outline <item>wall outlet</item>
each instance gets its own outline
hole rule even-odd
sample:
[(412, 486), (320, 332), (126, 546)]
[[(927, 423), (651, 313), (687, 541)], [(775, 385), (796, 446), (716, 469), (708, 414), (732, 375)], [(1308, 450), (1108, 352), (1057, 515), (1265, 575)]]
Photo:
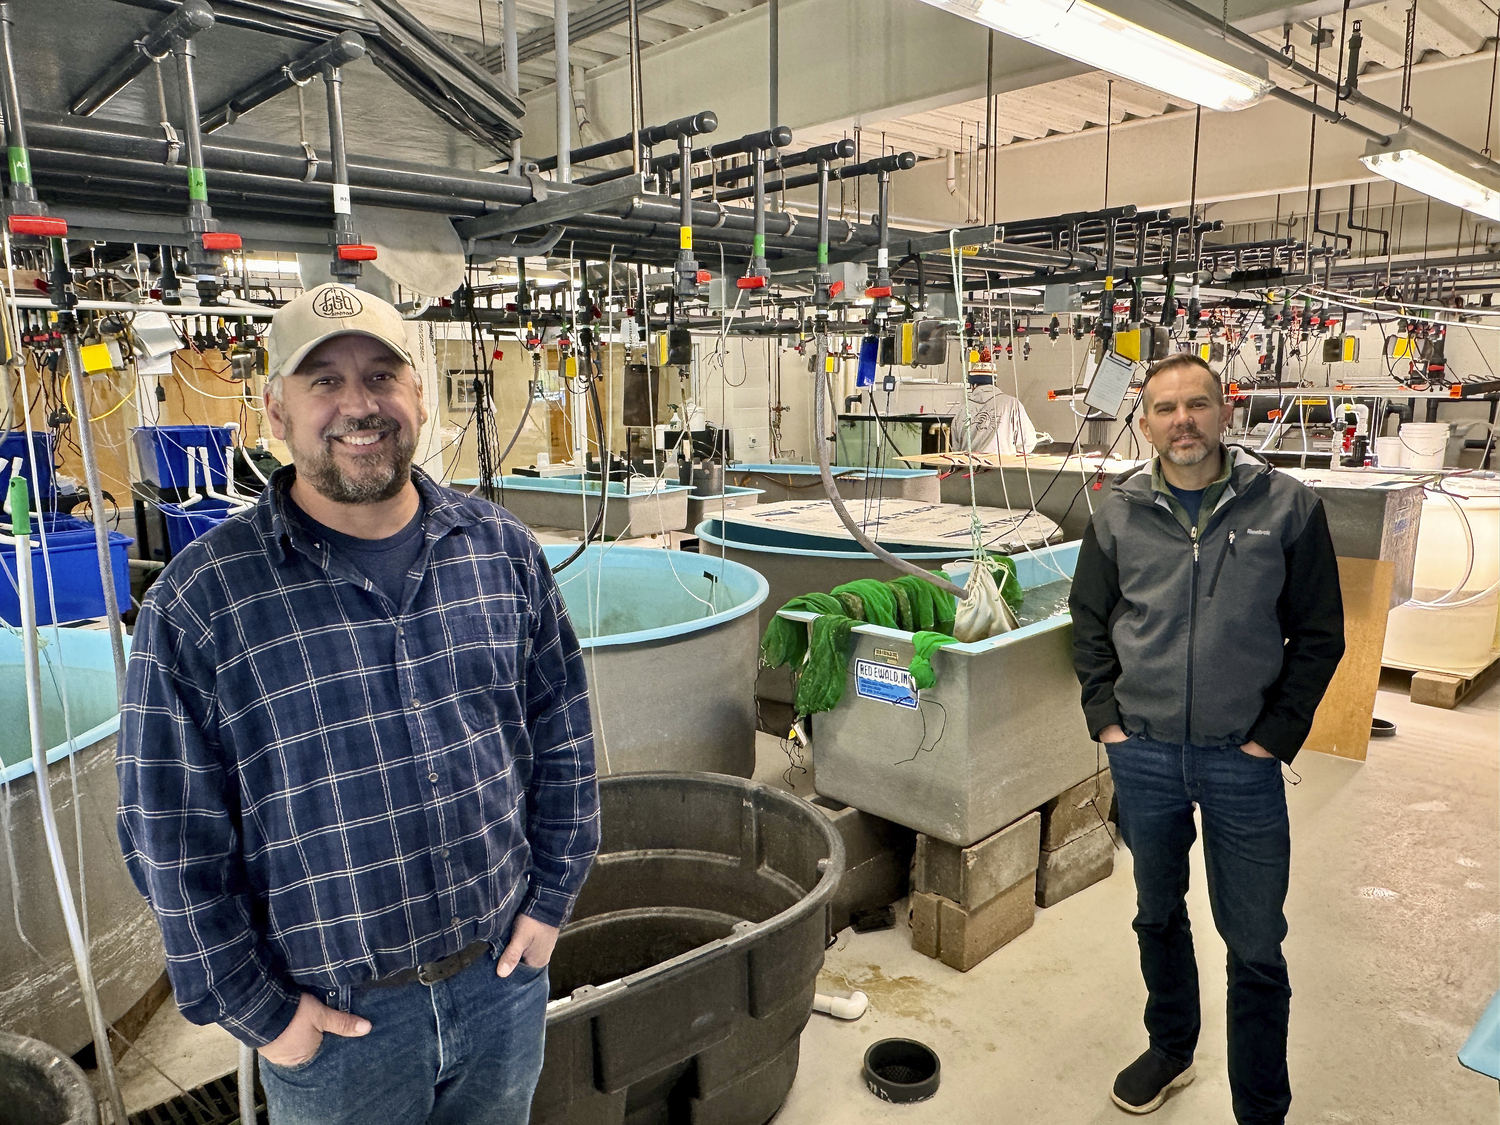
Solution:
[(757, 436), (751, 433), (748, 437), (747, 442), (748, 448), (754, 449), (759, 447), (759, 440)]

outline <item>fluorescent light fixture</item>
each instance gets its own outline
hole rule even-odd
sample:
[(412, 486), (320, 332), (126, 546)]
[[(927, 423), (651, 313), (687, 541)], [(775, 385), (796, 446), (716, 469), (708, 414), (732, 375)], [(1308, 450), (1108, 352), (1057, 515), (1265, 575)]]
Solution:
[(1431, 142), (1415, 138), (1406, 130), (1401, 130), (1391, 137), (1388, 144), (1383, 146), (1374, 141), (1368, 142), (1362, 161), (1371, 171), (1428, 196), (1474, 213), (1492, 221), (1500, 222), (1500, 175), (1490, 168), (1475, 167), (1459, 156)]
[(1233, 46), (1208, 27), (1209, 19), (1198, 22), (1157, 0), (926, 0), (929, 4), (1167, 95), (1175, 100), (1222, 111), (1236, 111), (1259, 103), (1272, 89), (1265, 60)]

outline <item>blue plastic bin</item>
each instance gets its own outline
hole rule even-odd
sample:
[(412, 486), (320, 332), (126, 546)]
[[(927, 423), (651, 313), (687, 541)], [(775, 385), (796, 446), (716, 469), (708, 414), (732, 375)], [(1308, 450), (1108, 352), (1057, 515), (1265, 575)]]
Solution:
[(175, 556), (194, 540), (224, 521), (228, 517), (230, 505), (226, 502), (207, 497), (188, 508), (166, 503), (159, 505), (165, 519), (171, 552)]
[[(188, 486), (187, 449), (194, 448), (207, 448), (211, 483), (217, 488), (227, 487), (229, 476), (229, 463), (227, 451), (233, 443), (232, 428), (198, 425), (135, 427), (132, 434), (143, 479), (163, 489), (182, 489)], [(200, 458), (193, 474), (197, 487), (203, 488), (202, 463)]]
[[(104, 617), (105, 604), (93, 527), (81, 521), (73, 521), (83, 525), (83, 530), (49, 531), (47, 549), (55, 592), (57, 622), (62, 623)], [(0, 620), (18, 627), (21, 622), (15, 540), (7, 536), (0, 539)], [(135, 540), (121, 533), (109, 532), (110, 552), (116, 597), (122, 613), (130, 607), (130, 586), (128, 548)], [(53, 624), (52, 599), (42, 548), (34, 531), (32, 539), (33, 578), (38, 625)]]
[(33, 510), (43, 510), (51, 507), (55, 499), (53, 436), (49, 431), (35, 432), (31, 435), (37, 473), (34, 480), (32, 454), (27, 451), (26, 433), (22, 430), (9, 430), (0, 435), (0, 496), (7, 495), (15, 458), (21, 458), (21, 476), (28, 482)]

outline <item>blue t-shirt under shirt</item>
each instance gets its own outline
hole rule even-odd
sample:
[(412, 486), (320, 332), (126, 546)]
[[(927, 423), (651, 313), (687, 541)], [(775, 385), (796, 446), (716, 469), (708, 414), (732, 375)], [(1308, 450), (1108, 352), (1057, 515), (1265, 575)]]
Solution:
[(1167, 486), (1173, 495), (1183, 507), (1188, 514), (1191, 524), (1196, 527), (1198, 523), (1203, 499), (1206, 489), (1190, 490), (1180, 489), (1167, 482)]
[(425, 511), (420, 503), (417, 512), (404, 528), (392, 536), (380, 539), (365, 539), (341, 533), (313, 519), (299, 508), (297, 513), (309, 529), (326, 538), (333, 552), (367, 578), (397, 606), (401, 605), (408, 573), (419, 557), (424, 541), (423, 531)]

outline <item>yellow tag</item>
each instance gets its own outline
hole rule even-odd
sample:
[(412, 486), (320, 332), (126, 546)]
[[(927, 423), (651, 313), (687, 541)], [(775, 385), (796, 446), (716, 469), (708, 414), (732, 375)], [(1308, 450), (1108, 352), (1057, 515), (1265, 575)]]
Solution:
[(898, 651), (880, 648), (874, 648), (874, 654), (883, 659), (889, 664), (894, 665), (899, 665), (900, 661), (900, 657)]
[(693, 247), (693, 239), (692, 228), (689, 226), (684, 226), (680, 228), (680, 249), (691, 250)]
[(1114, 278), (1111, 276), (1107, 276), (1104, 280), (1104, 289), (1107, 293), (1114, 289)]
[(830, 354), (825, 356), (825, 371), (828, 373), (833, 373), (836, 369), (836, 357)]
[(569, 356), (564, 357), (563, 370), (565, 379), (576, 379), (577, 375), (577, 360), (575, 356)]

